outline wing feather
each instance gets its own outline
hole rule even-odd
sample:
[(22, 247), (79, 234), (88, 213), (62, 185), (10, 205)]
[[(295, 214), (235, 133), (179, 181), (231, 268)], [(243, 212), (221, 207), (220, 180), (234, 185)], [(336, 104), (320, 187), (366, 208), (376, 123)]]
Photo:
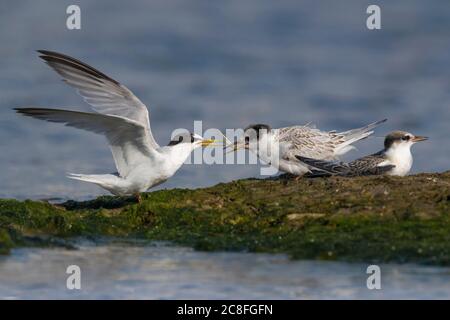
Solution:
[(331, 161), (327, 161), (310, 158), (307, 157), (297, 156), (297, 159), (311, 167), (324, 171), (330, 174), (347, 175), (350, 171), (351, 169), (348, 164), (347, 164), (343, 162)]
[(35, 108), (15, 108), (18, 113), (35, 118), (52, 122), (64, 123), (65, 125), (105, 135), (110, 145), (119, 175), (125, 178), (132, 168), (153, 156), (154, 150), (149, 147), (148, 136), (146, 132), (146, 128), (136, 121), (115, 115), (107, 115), (55, 109)]
[(380, 175), (386, 173), (396, 167), (393, 165), (380, 165), (386, 160), (382, 152), (378, 152), (378, 153), (360, 158), (353, 161), (348, 164), (351, 169), (351, 173), (354, 175)]
[(315, 169), (321, 170), (332, 175), (353, 176), (381, 175), (386, 173), (395, 167), (395, 165), (381, 165), (385, 160), (383, 157), (381, 151), (379, 153), (363, 157), (355, 160), (349, 163), (347, 163), (336, 161), (327, 161), (310, 158), (301, 156), (297, 156), (297, 159), (302, 162)]
[(334, 159), (334, 146), (338, 137), (336, 133), (330, 132), (326, 132), (307, 126), (292, 126), (294, 127), (279, 128), (279, 141), (282, 152), (282, 158), (289, 161), (297, 160), (296, 156), (298, 155), (310, 158), (330, 160)]
[(42, 59), (55, 71), (62, 76), (63, 80), (70, 85), (76, 88), (78, 92), (84, 99), (96, 111), (102, 114), (118, 116), (132, 120), (142, 125), (147, 132), (149, 144), (152, 148), (158, 148), (159, 146), (154, 139), (151, 132), (149, 116), (147, 108), (128, 88), (96, 69), (78, 60), (66, 55), (60, 53), (44, 50), (38, 50)]
[(298, 161), (296, 156), (300, 156), (313, 159), (327, 160), (330, 161), (335, 160), (341, 155), (347, 152), (353, 148), (351, 144), (357, 141), (365, 138), (373, 133), (371, 130), (387, 120), (383, 120), (375, 122), (361, 128), (351, 130), (343, 132), (329, 131), (322, 131), (308, 124), (301, 126), (295, 126), (282, 128), (278, 129), (278, 139), (280, 146), (282, 158), (289, 161)]

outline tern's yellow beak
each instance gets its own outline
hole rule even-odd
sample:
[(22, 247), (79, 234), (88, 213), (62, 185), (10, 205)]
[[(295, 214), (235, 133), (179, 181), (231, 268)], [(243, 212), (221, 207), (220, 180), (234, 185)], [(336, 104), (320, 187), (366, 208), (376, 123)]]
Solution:
[(216, 142), (217, 142), (217, 140), (211, 139), (205, 139), (201, 141), (201, 146), (205, 147), (210, 145)]
[(412, 139), (413, 142), (418, 142), (428, 140), (428, 137), (422, 136), (414, 136)]

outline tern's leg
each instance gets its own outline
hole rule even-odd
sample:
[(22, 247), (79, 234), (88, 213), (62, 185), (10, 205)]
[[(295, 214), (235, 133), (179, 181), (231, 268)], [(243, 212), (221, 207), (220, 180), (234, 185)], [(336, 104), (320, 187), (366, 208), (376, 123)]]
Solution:
[(142, 199), (140, 191), (139, 193), (138, 191), (135, 195), (137, 201), (140, 205), (142, 203)]

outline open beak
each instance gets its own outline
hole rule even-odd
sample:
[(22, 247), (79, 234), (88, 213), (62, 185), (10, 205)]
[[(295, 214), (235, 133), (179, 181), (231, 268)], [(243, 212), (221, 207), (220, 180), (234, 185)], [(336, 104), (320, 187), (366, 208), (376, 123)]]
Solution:
[(210, 145), (218, 141), (214, 140), (215, 139), (203, 139), (201, 142), (201, 146), (205, 147)]
[(428, 140), (428, 137), (422, 136), (414, 136), (412, 139), (413, 142), (418, 142)]

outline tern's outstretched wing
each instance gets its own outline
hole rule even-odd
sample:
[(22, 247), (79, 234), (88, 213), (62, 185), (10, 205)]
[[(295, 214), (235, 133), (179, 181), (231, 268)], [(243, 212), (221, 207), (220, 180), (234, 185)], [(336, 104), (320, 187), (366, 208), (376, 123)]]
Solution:
[(150, 127), (149, 114), (147, 108), (128, 88), (96, 69), (78, 60), (66, 55), (55, 52), (44, 50), (38, 50), (42, 59), (53, 69), (62, 76), (64, 81), (76, 88), (79, 94), (83, 97), (85, 101), (91, 105), (94, 110), (102, 114), (113, 115), (129, 119), (141, 124), (148, 132), (149, 147), (155, 148), (159, 147), (152, 135)]
[(16, 108), (17, 112), (24, 115), (47, 121), (63, 123), (67, 126), (71, 126), (77, 128), (105, 135), (110, 145), (115, 162), (120, 176), (126, 177), (131, 168), (144, 161), (148, 161), (148, 159), (154, 155), (154, 149), (149, 148), (149, 137), (146, 128), (136, 121), (119, 116), (63, 110), (38, 108)]

